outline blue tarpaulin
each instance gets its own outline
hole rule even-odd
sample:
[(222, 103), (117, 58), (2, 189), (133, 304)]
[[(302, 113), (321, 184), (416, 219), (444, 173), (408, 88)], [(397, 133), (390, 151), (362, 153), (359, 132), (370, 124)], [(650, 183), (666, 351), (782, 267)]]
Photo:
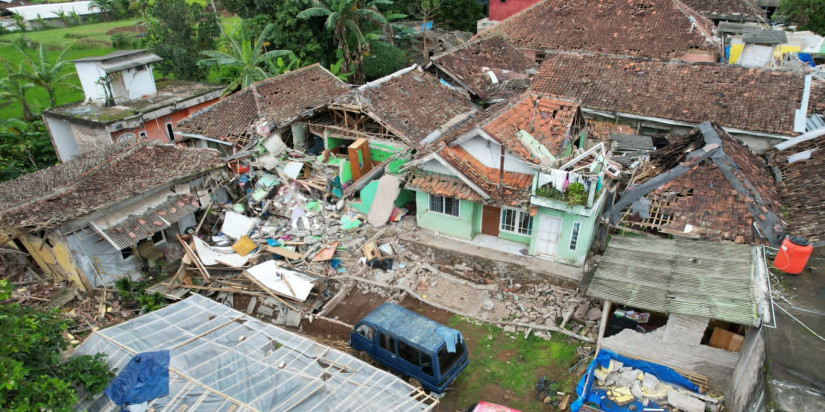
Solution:
[(135, 355), (126, 366), (110, 383), (104, 392), (113, 402), (121, 407), (128, 404), (139, 404), (169, 394), (169, 368), (170, 355), (168, 351), (146, 352)]
[(435, 333), (437, 334), (445, 340), (446, 348), (449, 353), (456, 353), (456, 346), (457, 342), (461, 342), (462, 338), (460, 332), (454, 329), (446, 327), (440, 326), (435, 328)]
[[(671, 368), (653, 363), (625, 357), (607, 349), (601, 349), (594, 360), (589, 365), (587, 371), (577, 384), (576, 391), (578, 397), (576, 401), (571, 404), (571, 412), (578, 412), (580, 408), (585, 402), (595, 404), (602, 410), (608, 412), (628, 411), (633, 410), (642, 411), (642, 403), (637, 401), (620, 407), (609, 401), (605, 396), (605, 391), (601, 389), (593, 390), (593, 384), (594, 380), (593, 371), (600, 366), (607, 368), (611, 359), (621, 362), (625, 365), (653, 375), (662, 382), (677, 385), (694, 392), (698, 392), (698, 387)], [(650, 404), (646, 407), (656, 407)]]
[(816, 67), (816, 64), (813, 59), (811, 55), (811, 54), (802, 53), (798, 53), (798, 55), (797, 55), (800, 60), (801, 61), (811, 66), (812, 67)]

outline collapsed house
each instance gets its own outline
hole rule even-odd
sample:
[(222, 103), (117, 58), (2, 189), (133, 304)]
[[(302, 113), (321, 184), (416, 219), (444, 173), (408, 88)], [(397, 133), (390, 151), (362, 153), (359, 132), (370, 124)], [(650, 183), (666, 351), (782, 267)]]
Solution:
[[(431, 411), (439, 404), (437, 400), (390, 373), (375, 367), (339, 350), (322, 345), (300, 335), (261, 321), (199, 295), (194, 295), (180, 302), (112, 327), (94, 332), (73, 354), (80, 355), (106, 354), (109, 366), (121, 370), (138, 354), (155, 351), (168, 351), (168, 394), (148, 401), (147, 407), (152, 410), (301, 411), (347, 411), (368, 410)], [(82, 394), (76, 409), (107, 411), (119, 409), (107, 396)]]
[(464, 239), (491, 237), (501, 243), (512, 242), (528, 247), (528, 255), (545, 257), (576, 265), (582, 265), (594, 238), (594, 226), (606, 197), (609, 176), (607, 169), (617, 166), (609, 163), (601, 143), (584, 152), (586, 132), (578, 105), (572, 102), (532, 93), (527, 93), (508, 102), (496, 105), (475, 116), (445, 136), (442, 143), (420, 153), (408, 178), (407, 188), (416, 192), (416, 218), (417, 226)]
[(141, 49), (116, 51), (103, 56), (95, 56), (73, 60), (85, 97), (84, 101), (67, 104), (44, 110), (42, 115), (59, 160), (64, 162), (79, 154), (94, 150), (100, 146), (131, 139), (153, 139), (162, 142), (174, 142), (174, 133), (179, 121), (200, 109), (218, 101), (223, 87), (219, 85), (172, 79), (154, 80), (152, 64), (162, 60), (156, 55)]
[(807, 97), (815, 90), (802, 74), (715, 64), (693, 64), (573, 52), (550, 53), (533, 81), (532, 91), (577, 100), (588, 118), (628, 124), (639, 130), (635, 134), (655, 136), (666, 133), (687, 134), (697, 125), (707, 120), (715, 121), (736, 138), (744, 141), (752, 151), (759, 153), (773, 145), (805, 131), (805, 122), (796, 122), (797, 112), (809, 114), (812, 108)]
[(726, 46), (726, 53), (725, 58), (728, 63), (748, 67), (780, 68), (788, 70), (803, 71), (807, 68), (816, 66), (811, 55), (820, 55), (825, 53), (825, 44), (822, 37), (810, 31), (786, 31), (782, 29), (763, 28), (755, 25), (741, 25), (729, 23), (719, 25), (718, 31), (723, 37), (723, 41)]
[(723, 241), (752, 244), (765, 243), (775, 246), (783, 239), (785, 231), (780, 209), (779, 196), (771, 174), (763, 160), (729, 135), (719, 126), (710, 122), (704, 122), (690, 135), (672, 139), (670, 145), (650, 153), (649, 160), (638, 166), (626, 190), (606, 214), (611, 224), (622, 230), (646, 232), (719, 242)]
[(499, 35), (486, 38), (481, 38), (432, 57), (427, 67), (435, 70), (437, 77), (448, 84), (462, 88), (469, 98), (486, 102), (495, 102), (522, 92), (529, 88), (530, 76), (537, 71), (537, 65)]
[(713, 21), (718, 25), (722, 23), (731, 22), (767, 22), (767, 14), (754, 0), (725, 0), (721, 1), (707, 0), (685, 0), (683, 3), (703, 16)]
[(222, 164), (217, 152), (209, 149), (180, 148), (151, 141), (123, 141), (115, 145), (107, 145), (50, 168), (31, 173), (0, 185), (0, 221), (3, 227), (3, 243), (13, 242), (16, 247), (29, 253), (42, 271), (58, 279), (69, 280), (82, 289), (111, 286), (115, 279), (141, 271), (146, 259), (163, 260), (163, 250), (178, 235), (197, 225), (194, 212), (210, 203), (212, 195), (219, 196), (218, 187), (224, 176), (218, 169)]
[(761, 326), (773, 324), (773, 310), (769, 292), (768, 271), (762, 247), (687, 240), (613, 236), (587, 288), (586, 295), (604, 300), (599, 346), (629, 357), (650, 361), (673, 368), (704, 386), (724, 394), (726, 405), (733, 411), (750, 410), (748, 405), (757, 400), (761, 391), (765, 345)]
[(533, 60), (540, 63), (548, 57), (547, 52), (563, 50), (593, 52), (663, 59), (680, 59), (690, 61), (714, 62), (719, 52), (719, 43), (714, 39), (712, 22), (678, 0), (665, 0), (624, 2), (569, 0), (562, 3), (550, 0), (544, 0), (479, 33), (476, 37), (486, 37), (498, 33)]
[(306, 129), (295, 124), (296, 120), (309, 116), (335, 98), (348, 92), (350, 87), (318, 64), (314, 64), (290, 72), (254, 83), (248, 87), (223, 99), (214, 105), (197, 112), (181, 122), (176, 132), (176, 141), (183, 142), (199, 147), (210, 147), (220, 150), (229, 155), (249, 150), (263, 138), (275, 147), (282, 148), (284, 144), (301, 151), (316, 146), (315, 142), (307, 140)]
[(804, 237), (813, 242), (820, 242), (825, 240), (825, 211), (819, 198), (821, 192), (815, 188), (821, 187), (824, 179), (823, 170), (825, 163), (825, 128), (819, 128), (782, 143), (767, 152), (771, 159), (771, 166), (777, 175), (777, 184), (782, 205), (787, 207), (789, 232), (795, 235)]

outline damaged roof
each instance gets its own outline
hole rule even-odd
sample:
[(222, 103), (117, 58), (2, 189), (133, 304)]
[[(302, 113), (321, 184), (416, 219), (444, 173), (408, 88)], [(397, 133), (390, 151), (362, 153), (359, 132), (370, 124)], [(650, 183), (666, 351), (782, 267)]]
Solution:
[[(139, 353), (169, 350), (169, 394), (148, 401), (148, 410), (269, 411), (431, 411), (437, 407), (438, 401), (393, 374), (364, 362), (345, 352), (321, 344), (295, 333), (255, 318), (194, 293), (184, 300), (120, 324), (94, 332), (74, 350), (77, 355), (106, 354), (105, 360), (111, 367), (121, 371)], [(79, 410), (105, 411), (119, 409), (107, 396), (95, 396), (84, 392), (75, 408)]]
[(677, 0), (637, 0), (623, 1), (601, 0), (544, 0), (531, 6), (478, 34), (479, 38), (499, 33), (516, 47), (537, 50), (576, 50), (667, 59), (680, 58), (691, 49), (714, 49), (717, 45), (713, 40), (713, 23)]
[(710, 19), (723, 19), (745, 21), (767, 21), (767, 13), (762, 9), (752, 0), (681, 0), (684, 4), (706, 17)]
[(318, 63), (280, 75), (254, 83), (247, 88), (225, 98), (220, 101), (193, 114), (179, 123), (177, 130), (183, 133), (200, 135), (209, 138), (227, 140), (237, 144), (245, 144), (255, 136), (255, 125), (258, 120), (265, 119), (273, 130), (285, 126), (294, 120), (326, 104), (349, 91), (349, 87)]
[(414, 65), (390, 75), (366, 84), (349, 94), (336, 99), (332, 106), (338, 105), (356, 107), (380, 123), (411, 146), (416, 146), (431, 133), (459, 118), (475, 111), (474, 105), (457, 91), (441, 83), (437, 78)]
[[(481, 38), (430, 58), (433, 64), (472, 93), (483, 100), (487, 100), (492, 96), (499, 79), (504, 81), (512, 73), (524, 74), (529, 69), (536, 68), (537, 64), (500, 36), (493, 36), (486, 38)], [(493, 84), (488, 71), (493, 71), (497, 82)], [(524, 80), (530, 83), (523, 75)]]
[(613, 235), (586, 291), (587, 296), (650, 311), (697, 316), (740, 324), (757, 326), (764, 320), (769, 323), (770, 315), (766, 309), (766, 277), (762, 255), (756, 248), (742, 245), (712, 243), (679, 239), (662, 239)]
[(781, 150), (779, 146), (765, 153), (770, 156), (772, 166), (778, 168), (781, 174), (781, 182), (777, 184), (781, 198), (782, 205), (786, 207), (789, 215), (789, 235), (806, 237), (810, 242), (825, 240), (825, 193), (821, 189), (825, 184), (825, 130), (819, 129), (812, 132), (823, 133), (818, 137), (800, 142)]
[(763, 160), (724, 131), (719, 125), (705, 122), (688, 136), (671, 138), (671, 144), (651, 153), (649, 161), (642, 164), (620, 199), (607, 213), (611, 224), (633, 229), (652, 230), (660, 233), (704, 239), (716, 242), (728, 241), (738, 243), (759, 244), (761, 239), (776, 246), (784, 235), (779, 196), (772, 176)]
[(82, 216), (133, 197), (143, 195), (151, 189), (187, 177), (195, 177), (222, 164), (218, 152), (211, 149), (182, 148), (172, 145), (157, 144), (153, 141), (143, 141), (136, 143), (132, 141), (104, 147), (98, 150), (82, 154), (65, 163), (24, 175), (16, 179), (0, 184), (0, 223), (14, 227), (50, 227)]
[(579, 53), (557, 53), (548, 55), (534, 79), (532, 89), (539, 92), (578, 100), (583, 108), (680, 121), (697, 124), (709, 119), (727, 128), (734, 128), (747, 131), (786, 135), (796, 135), (793, 129), (795, 112), (801, 105), (804, 87), (804, 76), (793, 72), (714, 64), (695, 64)]
[(443, 159), (455, 169), (484, 192), (494, 204), (505, 206), (518, 206), (528, 201), (530, 197), (530, 190), (533, 180), (533, 175), (506, 171), (502, 172), (497, 168), (487, 167), (460, 146), (446, 146), (438, 152), (439, 157)]

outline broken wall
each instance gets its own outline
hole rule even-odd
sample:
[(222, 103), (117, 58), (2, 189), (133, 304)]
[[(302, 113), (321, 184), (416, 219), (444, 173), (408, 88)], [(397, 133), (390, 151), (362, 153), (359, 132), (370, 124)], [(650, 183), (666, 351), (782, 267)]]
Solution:
[(140, 272), (141, 262), (139, 257), (133, 254), (124, 259), (121, 251), (117, 250), (89, 226), (84, 230), (79, 230), (66, 235), (67, 243), (72, 250), (78, 270), (85, 275), (87, 283), (94, 287), (111, 287), (117, 279), (130, 274)]
[(740, 350), (741, 357), (734, 371), (731, 394), (726, 404), (732, 412), (764, 410), (765, 401), (765, 389), (766, 379), (764, 367), (765, 363), (765, 337), (761, 328), (750, 328), (746, 334), (745, 339)]
[(58, 280), (68, 280), (83, 290), (89, 290), (90, 286), (84, 274), (76, 265), (74, 255), (68, 242), (64, 236), (59, 232), (54, 230), (49, 230), (44, 233), (44, 237), (40, 237), (32, 234), (27, 234), (20, 237), (19, 240), (30, 254), (42, 271), (47, 274)]
[(741, 354), (700, 344), (709, 322), (708, 318), (671, 314), (666, 325), (654, 331), (643, 334), (630, 329), (626, 329), (615, 335), (601, 339), (601, 345), (606, 348), (631, 357), (647, 360), (667, 366), (707, 376), (712, 388), (723, 391), (728, 399), (732, 390), (731, 379)]

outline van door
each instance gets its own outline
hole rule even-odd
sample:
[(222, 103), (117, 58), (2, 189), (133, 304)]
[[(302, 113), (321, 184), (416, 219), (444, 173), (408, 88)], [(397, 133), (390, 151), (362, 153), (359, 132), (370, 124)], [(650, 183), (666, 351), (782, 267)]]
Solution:
[(384, 331), (378, 330), (378, 346), (375, 350), (375, 359), (393, 369), (397, 369), (396, 338), (393, 336), (388, 334)]

